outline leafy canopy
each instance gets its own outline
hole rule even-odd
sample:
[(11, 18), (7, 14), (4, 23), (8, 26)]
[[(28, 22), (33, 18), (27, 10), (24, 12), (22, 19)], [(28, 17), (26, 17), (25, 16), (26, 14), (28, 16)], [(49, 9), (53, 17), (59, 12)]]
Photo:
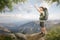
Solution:
[[(15, 3), (21, 2), (25, 2), (27, 0), (0, 0), (0, 11), (3, 11), (5, 7), (10, 8), (8, 9), (12, 10), (12, 4)], [(42, 0), (47, 2), (50, 3), (48, 2), (52, 3), (57, 2), (59, 4), (60, 4), (60, 0)]]
[(21, 2), (25, 2), (27, 0), (0, 0), (0, 11), (3, 11), (5, 7), (9, 8), (11, 11), (12, 7), (12, 4), (15, 3)]
[(46, 0), (44, 1), (48, 1), (46, 2), (53, 4), (51, 3), (57, 2), (58, 6), (60, 4), (60, 0)]

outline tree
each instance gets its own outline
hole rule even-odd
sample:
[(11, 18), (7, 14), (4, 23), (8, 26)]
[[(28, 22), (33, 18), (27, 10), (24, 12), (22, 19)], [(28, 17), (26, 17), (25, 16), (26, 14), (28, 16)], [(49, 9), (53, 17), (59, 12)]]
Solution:
[(0, 11), (3, 11), (5, 7), (9, 8), (11, 11), (13, 3), (24, 2), (27, 0), (0, 0)]
[(46, 2), (53, 4), (51, 3), (57, 2), (58, 6), (60, 4), (60, 0), (46, 0), (44, 1), (48, 1)]
[[(0, 11), (3, 11), (5, 7), (10, 8), (8, 9), (12, 10), (12, 7), (13, 3), (24, 2), (27, 0), (0, 0)], [(50, 1), (51, 3), (58, 2), (56, 3), (60, 4), (60, 0), (45, 0), (46, 1), (49, 3)], [(44, 1), (44, 0), (43, 0), (43, 1)]]

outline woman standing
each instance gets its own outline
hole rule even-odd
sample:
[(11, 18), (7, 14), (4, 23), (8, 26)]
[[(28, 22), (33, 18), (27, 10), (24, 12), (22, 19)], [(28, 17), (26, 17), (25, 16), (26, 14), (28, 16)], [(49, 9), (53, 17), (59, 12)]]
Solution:
[(41, 31), (41, 34), (46, 34), (47, 33), (45, 25), (45, 23), (48, 18), (48, 13), (47, 8), (41, 7), (37, 7), (35, 4), (35, 7), (40, 14), (39, 21), (40, 19), (40, 25), (41, 29), (40, 27)]

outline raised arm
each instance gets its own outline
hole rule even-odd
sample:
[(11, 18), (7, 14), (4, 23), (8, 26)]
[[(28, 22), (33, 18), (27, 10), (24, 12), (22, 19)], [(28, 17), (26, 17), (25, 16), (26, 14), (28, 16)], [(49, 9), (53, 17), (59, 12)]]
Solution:
[(38, 8), (35, 4), (34, 6), (37, 10), (38, 11), (40, 12), (39, 7)]

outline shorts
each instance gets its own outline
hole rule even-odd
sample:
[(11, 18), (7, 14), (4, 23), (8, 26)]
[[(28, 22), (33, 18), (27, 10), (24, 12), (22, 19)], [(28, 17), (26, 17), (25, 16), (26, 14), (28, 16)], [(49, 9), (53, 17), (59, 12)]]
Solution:
[(40, 27), (44, 27), (44, 22), (40, 22)]

